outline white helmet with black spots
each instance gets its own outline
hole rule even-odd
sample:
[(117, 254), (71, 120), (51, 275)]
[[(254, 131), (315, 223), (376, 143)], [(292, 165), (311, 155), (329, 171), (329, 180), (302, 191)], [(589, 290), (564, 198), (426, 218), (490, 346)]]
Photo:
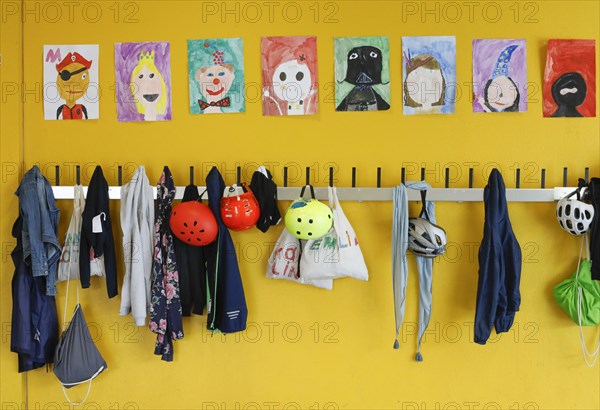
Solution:
[[(589, 229), (594, 217), (594, 209), (593, 205), (583, 202), (580, 198), (580, 191), (582, 187), (579, 188), (557, 202), (556, 215), (558, 221), (561, 227), (571, 235), (577, 236), (585, 234)], [(576, 194), (576, 198), (572, 197)]]
[(422, 209), (419, 217), (415, 217), (409, 218), (408, 233), (408, 247), (410, 251), (419, 256), (433, 258), (444, 253), (446, 249), (447, 238), (445, 230), (434, 223), (430, 222), (426, 207), (426, 190), (421, 191), (422, 203)]
[(409, 227), (408, 232), (409, 238), (408, 247), (410, 251), (419, 256), (428, 257), (432, 258), (440, 255), (444, 253), (446, 248), (447, 239), (445, 230), (439, 226), (432, 223), (426, 219), (421, 217), (415, 218), (409, 218)]

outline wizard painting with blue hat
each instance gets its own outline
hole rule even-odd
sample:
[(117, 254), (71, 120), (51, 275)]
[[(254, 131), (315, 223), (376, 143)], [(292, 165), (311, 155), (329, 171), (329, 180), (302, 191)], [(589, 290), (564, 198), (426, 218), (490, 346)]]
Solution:
[(504, 48), (499, 55), (493, 71), (492, 76), (487, 82), (484, 88), (483, 95), (478, 100), (485, 112), (519, 112), (520, 93), (517, 85), (513, 79), (509, 76), (509, 66), (513, 53), (520, 46), (512, 44)]

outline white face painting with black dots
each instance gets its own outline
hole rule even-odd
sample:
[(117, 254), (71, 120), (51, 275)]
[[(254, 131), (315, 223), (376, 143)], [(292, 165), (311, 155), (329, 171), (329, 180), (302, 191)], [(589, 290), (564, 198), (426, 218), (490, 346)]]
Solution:
[(306, 65), (294, 60), (283, 63), (277, 67), (272, 79), (274, 92), (277, 97), (287, 103), (287, 115), (304, 115), (309, 94), (310, 96), (312, 80), (310, 72)]

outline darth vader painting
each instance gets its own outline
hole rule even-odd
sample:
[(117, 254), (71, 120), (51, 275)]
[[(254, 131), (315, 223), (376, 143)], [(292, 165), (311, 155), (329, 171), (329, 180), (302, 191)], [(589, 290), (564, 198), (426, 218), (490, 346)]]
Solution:
[(336, 111), (371, 111), (388, 110), (390, 106), (389, 53), (389, 45), (387, 37), (348, 37), (335, 39)]

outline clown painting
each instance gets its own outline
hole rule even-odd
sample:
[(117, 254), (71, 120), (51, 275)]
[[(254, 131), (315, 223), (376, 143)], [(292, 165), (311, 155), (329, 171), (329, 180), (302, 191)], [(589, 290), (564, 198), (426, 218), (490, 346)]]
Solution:
[(245, 111), (244, 86), (244, 68), (243, 47), (242, 38), (234, 38), (230, 39), (214, 39), (188, 40), (188, 64), (190, 112), (196, 114), (233, 113)]
[(527, 112), (527, 81), (526, 58), (526, 40), (503, 40), (485, 39), (473, 41), (473, 111), (490, 113), (505, 112)]
[(300, 115), (313, 114), (317, 112), (317, 60), (316, 37), (299, 37), (263, 37), (261, 42), (263, 89), (263, 115)]
[(335, 55), (335, 71), (336, 87), (335, 91), (336, 103), (336, 111), (369, 111), (388, 110), (390, 106), (389, 40), (387, 37), (343, 37), (334, 39)]
[(405, 115), (418, 114), (451, 114), (455, 112), (456, 89), (456, 39), (452, 36), (426, 36), (422, 37), (402, 37), (403, 66), (403, 80), (404, 98), (403, 111)]
[(117, 84), (116, 90), (117, 96), (117, 106), (118, 120), (122, 122), (143, 121), (162, 121), (171, 119), (171, 88), (170, 47), (168, 42), (143, 42), (141, 43), (115, 43), (115, 64)]
[(46, 120), (76, 120), (99, 119), (98, 68), (98, 45), (46, 45), (44, 49), (44, 115)]

